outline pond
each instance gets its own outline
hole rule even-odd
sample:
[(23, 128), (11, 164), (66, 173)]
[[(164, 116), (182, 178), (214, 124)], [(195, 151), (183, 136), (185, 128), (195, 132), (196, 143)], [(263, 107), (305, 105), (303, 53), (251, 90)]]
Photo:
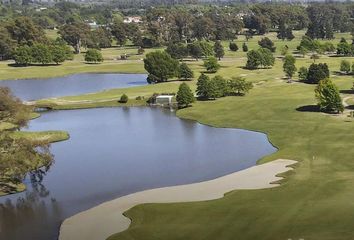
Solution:
[(53, 144), (51, 150), (55, 157), (55, 162), (41, 183), (32, 183), (26, 178), (26, 184), (28, 188), (26, 192), (0, 198), (0, 239), (23, 240), (23, 239), (52, 240), (57, 239), (60, 225), (65, 218), (109, 200), (125, 195), (146, 189), (198, 182), (216, 178), (255, 165), (257, 160), (276, 151), (264, 134), (245, 130), (214, 128), (191, 121), (179, 119), (170, 110), (153, 108), (107, 108), (103, 109), (94, 109), (46, 112), (41, 117), (30, 122), (29, 130), (67, 130), (70, 134), (70, 140)]
[[(24, 239), (51, 240), (57, 239), (61, 222), (66, 218), (104, 202), (125, 195), (146, 189), (205, 181), (253, 166), (259, 158), (277, 151), (269, 142), (265, 134), (243, 130), (214, 128), (178, 118), (169, 109), (147, 108), (113, 108), (44, 112), (41, 117), (30, 122), (28, 130), (34, 131), (49, 130), (64, 130), (70, 132), (70, 140), (52, 144), (51, 149), (55, 161), (41, 183), (32, 183), (28, 177), (25, 181), (27, 188), (25, 192), (0, 198), (0, 239), (20, 240)], [(0, 86), (8, 86), (19, 97), (24, 100), (29, 100), (94, 92), (106, 89), (132, 87), (146, 84), (146, 75), (140, 74), (79, 74), (65, 77), (40, 80), (28, 80), (0, 81)]]
[(0, 86), (9, 87), (16, 96), (25, 101), (37, 100), (39, 99), (64, 96), (76, 95), (101, 91), (114, 88), (125, 88), (146, 85), (146, 74), (117, 74), (99, 73), (97, 74), (89, 73), (87, 74), (78, 74), (61, 77), (45, 79), (36, 79), (14, 80), (4, 80), (0, 81)]

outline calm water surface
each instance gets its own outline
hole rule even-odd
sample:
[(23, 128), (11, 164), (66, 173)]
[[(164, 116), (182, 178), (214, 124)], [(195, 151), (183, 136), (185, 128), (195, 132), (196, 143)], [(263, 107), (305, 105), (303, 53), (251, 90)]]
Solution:
[(258, 159), (277, 150), (268, 141), (266, 135), (249, 131), (233, 129), (219, 129), (180, 119), (171, 111), (151, 108), (108, 108), (97, 109), (62, 111), (56, 111), (45, 113), (40, 118), (33, 120), (28, 128), (33, 131), (55, 129), (68, 131), (71, 136), (70, 140), (53, 144), (51, 148), (52, 152), (55, 156), (55, 163), (45, 177), (41, 184), (33, 184), (27, 179), (28, 190), (26, 192), (0, 198), (0, 239), (16, 240), (21, 239), (51, 240), (57, 239), (60, 223), (66, 218), (100, 203), (131, 193), (152, 188), (197, 182), (211, 179), (249, 167), (255, 164)]
[(13, 91), (14, 95), (26, 101), (42, 99), (43, 98), (58, 97), (62, 96), (77, 95), (87, 93), (96, 92), (114, 88), (125, 88), (146, 85), (146, 74), (97, 74), (89, 73), (87, 74), (78, 74), (61, 77), (46, 79), (37, 79), (15, 80), (8, 80), (0, 81), (0, 86), (4, 86), (9, 87)]
[[(0, 197), (0, 240), (10, 240), (57, 240), (60, 224), (65, 218), (109, 200), (125, 195), (146, 189), (205, 181), (243, 169), (254, 165), (259, 158), (277, 151), (268, 141), (265, 134), (235, 129), (217, 129), (177, 118), (174, 113), (168, 110), (149, 108), (107, 108), (97, 109), (45, 112), (41, 117), (30, 122), (29, 130), (35, 131), (44, 130), (64, 130), (70, 133), (70, 140), (53, 144), (50, 151), (54, 154), (55, 162), (41, 183), (33, 183), (26, 178), (27, 191), (10, 196)], [(41, 80), (0, 81), (0, 86), (9, 86), (15, 94), (24, 100), (79, 94), (113, 88), (136, 86), (146, 84), (145, 75), (109, 74), (82, 74), (65, 77)]]

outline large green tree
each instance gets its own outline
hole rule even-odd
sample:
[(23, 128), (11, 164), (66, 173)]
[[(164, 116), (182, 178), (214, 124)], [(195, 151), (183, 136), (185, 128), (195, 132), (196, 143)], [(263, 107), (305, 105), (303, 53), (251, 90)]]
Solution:
[(182, 83), (179, 87), (179, 89), (177, 93), (176, 99), (179, 107), (188, 107), (189, 105), (195, 101), (194, 95), (193, 94), (190, 88), (186, 83)]
[(81, 47), (86, 46), (87, 46), (88, 39), (89, 39), (91, 35), (91, 31), (89, 26), (87, 24), (80, 22), (72, 22), (74, 23), (69, 23), (64, 25), (60, 28), (59, 33), (64, 40), (71, 46), (74, 48), (76, 54), (80, 53), (81, 51)]
[(324, 79), (320, 81), (315, 90), (315, 94), (318, 101), (318, 104), (321, 110), (327, 112), (342, 112), (344, 111), (344, 107), (339, 92), (338, 88), (335, 85), (330, 79)]
[(153, 82), (164, 82), (168, 80), (168, 79), (176, 76), (178, 72), (178, 65), (179, 65), (178, 61), (172, 58), (168, 53), (160, 51), (156, 51), (147, 54), (144, 60), (144, 66), (145, 70), (149, 73), (148, 80), (150, 83)]
[(215, 57), (216, 57), (220, 60), (225, 55), (224, 48), (222, 45), (220, 41), (216, 41), (214, 45), (214, 47)]

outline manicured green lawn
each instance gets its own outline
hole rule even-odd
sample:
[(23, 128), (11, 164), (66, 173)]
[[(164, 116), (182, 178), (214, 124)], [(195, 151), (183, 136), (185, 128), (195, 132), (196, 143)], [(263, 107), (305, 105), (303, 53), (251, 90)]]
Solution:
[[(219, 200), (194, 203), (156, 204), (138, 205), (125, 214), (134, 221), (129, 229), (110, 238), (119, 240), (126, 239), (214, 239), (267, 239), (271, 240), (280, 239), (353, 239), (354, 207), (354, 156), (353, 139), (354, 123), (349, 119), (312, 112), (298, 112), (296, 107), (315, 104), (313, 90), (315, 86), (298, 83), (290, 84), (280, 83), (267, 83), (254, 89), (250, 94), (244, 97), (229, 97), (210, 102), (198, 102), (190, 108), (178, 111), (178, 117), (191, 119), (218, 127), (242, 128), (266, 132), (273, 144), (279, 148), (278, 152), (261, 160), (260, 163), (280, 158), (294, 159), (300, 161), (295, 171), (289, 174), (281, 187), (266, 190), (236, 191)], [(353, 84), (349, 78), (335, 80), (341, 89), (348, 89)]]

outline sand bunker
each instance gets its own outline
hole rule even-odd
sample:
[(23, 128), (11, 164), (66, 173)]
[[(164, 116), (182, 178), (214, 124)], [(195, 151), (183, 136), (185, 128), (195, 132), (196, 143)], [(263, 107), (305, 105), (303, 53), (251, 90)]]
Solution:
[(233, 190), (246, 189), (258, 189), (275, 187), (279, 184), (270, 184), (281, 179), (277, 174), (292, 170), (288, 166), (296, 163), (296, 161), (283, 159), (279, 159), (274, 161), (253, 167), (221, 177), (213, 180), (192, 184), (169, 187), (155, 189), (139, 192), (118, 198), (95, 207), (66, 219), (61, 226), (59, 240), (103, 240), (116, 233), (126, 230), (130, 224), (130, 219), (123, 216), (123, 213), (136, 205), (146, 203), (160, 203), (187, 202), (209, 200), (221, 198), (224, 194)]

